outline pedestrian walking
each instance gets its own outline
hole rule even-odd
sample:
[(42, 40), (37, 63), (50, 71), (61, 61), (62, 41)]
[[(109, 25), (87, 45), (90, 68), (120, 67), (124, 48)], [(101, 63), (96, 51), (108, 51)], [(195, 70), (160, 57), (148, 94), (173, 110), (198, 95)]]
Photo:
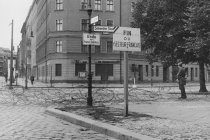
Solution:
[(16, 85), (17, 85), (18, 79), (18, 73), (15, 74)]
[(186, 76), (185, 78), (186, 74), (186, 71), (182, 64), (183, 63), (179, 63), (178, 65), (179, 69), (177, 76), (178, 84), (179, 84), (179, 88), (181, 92), (181, 97), (179, 98), (183, 99), (186, 99), (187, 98), (185, 90), (186, 80)]
[(32, 86), (34, 81), (34, 77), (35, 76), (31, 75), (30, 79), (31, 81)]
[(7, 83), (8, 77), (7, 73), (4, 74), (5, 80), (6, 84)]

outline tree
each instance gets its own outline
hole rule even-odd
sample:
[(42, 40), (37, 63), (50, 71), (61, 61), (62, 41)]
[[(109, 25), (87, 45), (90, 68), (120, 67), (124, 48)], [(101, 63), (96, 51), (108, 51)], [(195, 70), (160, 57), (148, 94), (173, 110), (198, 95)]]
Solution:
[(207, 92), (206, 86), (205, 83), (205, 73), (204, 66), (210, 64), (210, 1), (208, 0), (191, 0), (189, 3), (189, 8), (188, 6), (189, 13), (187, 13), (188, 18), (189, 19), (184, 22), (186, 23), (185, 28), (186, 31), (190, 32), (190, 36), (184, 40), (186, 40), (186, 53), (190, 54), (190, 57), (187, 58), (186, 62), (197, 62), (199, 65), (200, 75), (200, 92)]
[(182, 46), (185, 42), (184, 38), (188, 36), (188, 34), (184, 28), (185, 20), (187, 20), (187, 16), (185, 15), (187, 8), (187, 4), (188, 4), (186, 0), (143, 0), (138, 2), (135, 9), (133, 13), (134, 21), (131, 26), (135, 27), (140, 28), (143, 40), (142, 47), (145, 50), (150, 50), (146, 57), (153, 61), (161, 61), (164, 65), (168, 67), (176, 64), (178, 59), (185, 55)]
[(184, 62), (186, 64), (193, 62), (197, 62), (199, 64), (200, 74), (200, 92), (206, 92), (204, 66), (210, 64), (210, 41), (209, 37), (210, 33), (210, 0), (143, 0), (140, 2), (138, 2), (133, 14), (134, 20), (132, 26), (135, 27), (141, 28), (142, 37), (143, 39), (142, 48), (146, 50), (154, 50), (149, 52), (146, 57), (151, 61), (161, 61), (165, 67), (173, 66), (175, 64), (180, 61)]

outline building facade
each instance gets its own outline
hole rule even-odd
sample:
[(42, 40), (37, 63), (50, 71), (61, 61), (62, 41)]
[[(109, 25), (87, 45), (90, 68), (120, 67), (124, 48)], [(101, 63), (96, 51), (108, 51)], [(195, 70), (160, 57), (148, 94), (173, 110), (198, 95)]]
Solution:
[[(27, 63), (28, 69), (28, 74), (36, 76), (36, 79), (44, 82), (48, 82), (52, 80), (54, 82), (79, 82), (84, 81), (85, 77), (83, 77), (88, 70), (88, 46), (82, 44), (82, 36), (84, 32), (88, 32), (88, 18), (87, 9), (89, 6), (89, 0), (34, 0), (22, 29), (22, 39), (20, 47), (20, 51), (22, 59), (20, 61), (23, 68)], [(93, 75), (93, 81), (99, 82), (103, 81), (118, 82), (123, 82), (123, 54), (117, 51), (113, 51), (112, 40), (112, 34), (100, 33), (101, 39), (99, 46), (91, 46), (91, 53), (92, 62), (91, 66)], [(118, 26), (129, 27), (132, 20), (132, 16), (133, 7), (135, 4), (135, 0), (91, 0), (91, 7), (93, 10), (92, 17), (99, 16), (99, 20), (95, 25), (110, 26)], [(161, 63), (154, 63), (151, 65), (144, 59), (144, 52), (129, 52), (129, 78), (131, 83), (135, 78), (136, 82), (157, 81), (174, 81), (177, 70), (177, 67), (164, 68)], [(191, 64), (187, 65), (188, 69), (188, 80), (193, 81), (198, 81), (199, 79), (198, 73), (199, 73), (198, 65)]]
[(3, 75), (8, 74), (8, 69), (7, 64), (8, 66), (8, 61), (7, 61), (10, 55), (10, 50), (5, 48), (0, 48), (0, 76), (5, 76)]

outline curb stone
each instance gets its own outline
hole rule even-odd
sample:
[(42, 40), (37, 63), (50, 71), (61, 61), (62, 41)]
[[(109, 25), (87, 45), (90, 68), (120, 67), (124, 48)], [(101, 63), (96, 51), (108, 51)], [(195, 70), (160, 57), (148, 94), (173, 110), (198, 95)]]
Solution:
[(89, 119), (90, 118), (85, 118), (81, 116), (77, 115), (67, 112), (62, 111), (52, 108), (48, 108), (46, 111), (46, 113), (56, 116), (62, 119), (77, 125), (79, 125), (86, 128), (91, 129), (95, 131), (121, 140), (158, 140), (158, 139), (147, 136), (132, 132), (128, 130), (121, 128), (108, 124), (93, 120)]

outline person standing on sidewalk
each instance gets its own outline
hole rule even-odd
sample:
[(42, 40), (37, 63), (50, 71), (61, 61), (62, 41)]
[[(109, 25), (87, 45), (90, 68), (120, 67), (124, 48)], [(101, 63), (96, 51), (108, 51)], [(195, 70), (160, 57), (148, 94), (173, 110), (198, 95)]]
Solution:
[(4, 74), (5, 80), (6, 84), (7, 83), (8, 77), (7, 73)]
[(179, 88), (181, 92), (181, 97), (179, 98), (183, 99), (186, 99), (187, 98), (185, 90), (186, 80), (185, 75), (186, 77), (186, 70), (185, 69), (182, 65), (182, 63), (180, 63), (178, 64), (179, 70), (177, 75), (178, 85), (179, 83)]
[(35, 76), (31, 75), (30, 79), (31, 81), (32, 86), (34, 81), (34, 77)]

